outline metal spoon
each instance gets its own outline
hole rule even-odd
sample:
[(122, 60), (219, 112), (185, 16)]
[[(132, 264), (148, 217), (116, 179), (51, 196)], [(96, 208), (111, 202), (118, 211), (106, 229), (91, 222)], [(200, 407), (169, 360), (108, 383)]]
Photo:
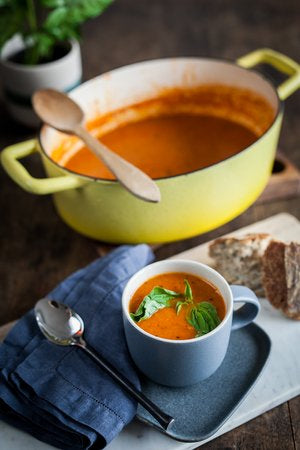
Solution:
[(94, 350), (89, 347), (83, 338), (84, 326), (82, 318), (67, 306), (54, 300), (47, 298), (43, 298), (37, 302), (34, 309), (37, 322), (40, 329), (46, 338), (53, 343), (64, 346), (76, 346), (82, 349), (100, 365), (102, 369), (112, 377), (119, 385), (151, 414), (166, 431), (174, 421), (174, 418), (166, 414), (162, 411), (154, 404), (141, 392), (136, 389), (134, 385), (106, 360), (102, 356), (95, 354)]
[(55, 90), (49, 89), (45, 89), (35, 92), (32, 98), (32, 104), (37, 115), (46, 123), (58, 130), (66, 133), (76, 135), (85, 142), (88, 147), (111, 171), (125, 188), (134, 195), (146, 201), (153, 202), (159, 202), (161, 199), (160, 190), (154, 181), (147, 175), (139, 169), (109, 149), (90, 134), (82, 125), (84, 118), (84, 113), (78, 104), (65, 94)]

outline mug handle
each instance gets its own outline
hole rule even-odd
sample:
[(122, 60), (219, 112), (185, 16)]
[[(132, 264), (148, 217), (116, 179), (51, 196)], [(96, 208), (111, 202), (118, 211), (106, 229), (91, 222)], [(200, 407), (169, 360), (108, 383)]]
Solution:
[(283, 54), (273, 50), (266, 48), (261, 48), (263, 49), (258, 49), (248, 54), (241, 57), (237, 60), (237, 64), (245, 68), (251, 68), (261, 63), (265, 63), (269, 64), (273, 67), (289, 76), (289, 78), (280, 85), (277, 89), (278, 95), (281, 100), (285, 100), (289, 96), (298, 89), (300, 88), (300, 65), (295, 61)]
[(232, 327), (232, 331), (243, 327), (251, 323), (256, 317), (260, 309), (260, 304), (257, 297), (252, 290), (246, 287), (237, 285), (231, 285), (230, 288), (232, 292), (233, 298), (233, 303), (239, 302), (243, 302), (246, 304), (241, 307), (233, 312)]
[(80, 187), (87, 183), (84, 179), (71, 175), (64, 175), (57, 177), (53, 177), (41, 179), (31, 176), (24, 166), (18, 160), (39, 151), (38, 142), (36, 139), (31, 139), (5, 148), (1, 153), (1, 162), (3, 167), (9, 176), (22, 188), (31, 193), (43, 195)]

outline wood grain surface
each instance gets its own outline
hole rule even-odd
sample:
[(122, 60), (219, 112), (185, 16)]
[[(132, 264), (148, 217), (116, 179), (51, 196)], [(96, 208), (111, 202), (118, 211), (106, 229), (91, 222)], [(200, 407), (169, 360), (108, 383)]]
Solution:
[[(84, 78), (88, 79), (119, 66), (148, 59), (175, 56), (205, 56), (233, 60), (258, 47), (270, 47), (299, 61), (300, 34), (299, 21), (300, 8), (298, 0), (242, 0), (212, 0), (118, 0), (99, 18), (87, 23), (84, 29), (82, 45)], [(57, 216), (50, 196), (35, 196), (22, 191), (0, 168), (0, 325), (22, 316), (40, 298), (71, 272), (85, 265), (111, 248), (83, 237), (69, 229)], [(201, 447), (202, 449), (281, 450), (300, 449), (300, 399), (296, 398)], [(228, 232), (283, 211), (289, 212), (300, 219), (300, 201), (298, 196), (264, 203), (257, 203), (236, 219), (212, 232), (186, 240), (165, 245), (156, 249), (157, 258), (162, 259)], [(299, 91), (286, 101), (284, 121), (279, 146), (296, 167), (300, 168), (299, 138), (300, 104)], [(24, 128), (10, 120), (1, 102), (0, 107), (0, 150), (8, 145), (34, 136), (35, 132)], [(44, 176), (38, 154), (26, 159), (26, 165), (35, 176)], [(270, 76), (277, 82), (283, 78), (270, 71)]]

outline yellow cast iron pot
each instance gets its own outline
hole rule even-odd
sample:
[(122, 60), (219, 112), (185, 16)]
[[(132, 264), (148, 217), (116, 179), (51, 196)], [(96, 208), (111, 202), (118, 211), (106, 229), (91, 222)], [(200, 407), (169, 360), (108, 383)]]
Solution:
[[(300, 87), (300, 66), (285, 56), (269, 49), (260, 49), (239, 59), (236, 64), (219, 60), (196, 58), (179, 58), (150, 61), (127, 66), (102, 75), (85, 83), (71, 92), (71, 96), (83, 107), (89, 120), (100, 114), (104, 114), (153, 97), (164, 88), (191, 87), (209, 83), (220, 84), (250, 89), (264, 97), (275, 108), (276, 116), (268, 130), (253, 144), (232, 157), (203, 169), (186, 174), (157, 180), (163, 200), (158, 204), (147, 203), (132, 196), (116, 181), (107, 181), (79, 175), (61, 167), (50, 159), (51, 152), (58, 144), (61, 138), (59, 133), (47, 126), (41, 129), (39, 138), (8, 147), (2, 152), (1, 159), (4, 168), (14, 181), (27, 191), (37, 194), (52, 194), (58, 214), (70, 227), (89, 237), (113, 243), (164, 242), (181, 239), (209, 231), (229, 221), (241, 213), (253, 203), (264, 189), (272, 170), (283, 114), (282, 101)], [(261, 75), (248, 69), (260, 63), (267, 63), (289, 76), (277, 89)], [(36, 151), (40, 152), (48, 178), (38, 179), (31, 176), (19, 160)]]

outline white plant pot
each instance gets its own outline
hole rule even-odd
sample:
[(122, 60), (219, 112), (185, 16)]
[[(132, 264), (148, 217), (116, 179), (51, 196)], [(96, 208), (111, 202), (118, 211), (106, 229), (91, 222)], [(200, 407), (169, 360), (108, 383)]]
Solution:
[(77, 41), (70, 41), (70, 50), (66, 55), (59, 59), (51, 62), (33, 66), (16, 63), (10, 60), (14, 54), (24, 49), (24, 44), (20, 36), (16, 36), (8, 41), (1, 52), (0, 65), (0, 72), (6, 105), (8, 110), (12, 117), (26, 126), (35, 127), (39, 125), (39, 120), (32, 109), (31, 102), (31, 96), (36, 90), (44, 88), (51, 88), (67, 92), (81, 83), (82, 69), (80, 47)]

